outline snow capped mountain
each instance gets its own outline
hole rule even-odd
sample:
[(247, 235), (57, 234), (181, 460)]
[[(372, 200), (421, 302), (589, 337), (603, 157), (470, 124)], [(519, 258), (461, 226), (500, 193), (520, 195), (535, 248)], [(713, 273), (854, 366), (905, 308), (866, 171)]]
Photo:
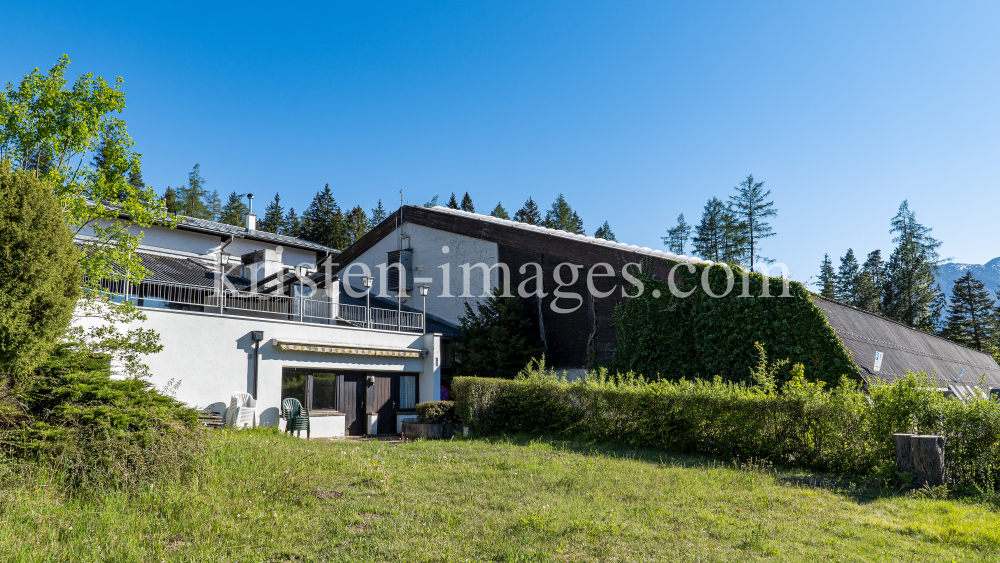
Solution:
[(1000, 257), (991, 260), (983, 265), (976, 264), (948, 263), (942, 264), (939, 268), (937, 279), (946, 296), (950, 300), (951, 292), (954, 282), (968, 271), (972, 272), (973, 277), (985, 284), (986, 288), (995, 294), (1000, 288)]

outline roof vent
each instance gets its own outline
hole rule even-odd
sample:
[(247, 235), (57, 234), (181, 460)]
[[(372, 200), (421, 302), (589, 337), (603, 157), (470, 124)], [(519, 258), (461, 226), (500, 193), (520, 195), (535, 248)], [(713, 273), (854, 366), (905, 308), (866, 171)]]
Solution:
[(253, 197), (254, 197), (252, 193), (248, 193), (246, 196), (248, 200), (248, 212), (246, 216), (246, 226), (247, 230), (256, 230), (256, 216), (253, 212), (252, 206), (253, 204)]

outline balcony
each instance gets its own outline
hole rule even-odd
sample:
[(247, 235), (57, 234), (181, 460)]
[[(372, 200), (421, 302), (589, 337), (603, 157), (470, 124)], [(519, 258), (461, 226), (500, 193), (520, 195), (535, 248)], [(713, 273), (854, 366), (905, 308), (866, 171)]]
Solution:
[(216, 287), (147, 280), (137, 285), (116, 281), (101, 282), (101, 291), (109, 295), (114, 302), (130, 301), (140, 307), (185, 311), (195, 311), (236, 316), (249, 316), (323, 325), (347, 325), (366, 329), (402, 332), (425, 332), (424, 317), (421, 313), (338, 303), (325, 299), (316, 299), (300, 296), (276, 295), (226, 288), (221, 291)]

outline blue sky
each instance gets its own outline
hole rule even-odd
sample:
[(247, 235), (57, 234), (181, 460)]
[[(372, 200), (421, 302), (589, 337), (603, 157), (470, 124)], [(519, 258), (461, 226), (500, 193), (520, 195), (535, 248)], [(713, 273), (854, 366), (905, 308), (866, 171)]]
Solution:
[(159, 190), (184, 183), (192, 164), (199, 162), (210, 189), (256, 193), (258, 210), (278, 191), (286, 205), (302, 212), (315, 192), (328, 182), (342, 207), (397, 206), (400, 188), (408, 204), (470, 191), (478, 212), (488, 212), (499, 200), (512, 213), (530, 196), (546, 208), (559, 192), (580, 212), (589, 235), (607, 219), (620, 241), (657, 248), (680, 212), (695, 224), (708, 197), (727, 197), (748, 173), (766, 182), (779, 212), (762, 253), (790, 265), (794, 280), (806, 281), (817, 273), (824, 251), (838, 257), (850, 246), (861, 256), (876, 248), (890, 252), (889, 221), (904, 198), (944, 244), (941, 255), (979, 264), (1000, 255), (996, 237), (998, 167), (999, 4), (907, 2), (669, 3), (503, 2), (298, 4), (277, 10), (274, 4), (97, 4), (53, 2), (6, 4), (0, 25), (0, 81), (17, 81), (33, 67), (48, 69), (63, 52), (73, 59), (71, 71), (124, 77), (129, 129), (143, 155), (144, 180)]

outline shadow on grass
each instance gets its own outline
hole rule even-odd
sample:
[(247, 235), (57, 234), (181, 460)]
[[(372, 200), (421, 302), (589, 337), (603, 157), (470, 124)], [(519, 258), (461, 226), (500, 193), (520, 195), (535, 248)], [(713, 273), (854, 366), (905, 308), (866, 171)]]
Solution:
[(774, 465), (767, 461), (700, 454), (686, 454), (653, 449), (632, 447), (625, 445), (555, 437), (541, 434), (523, 433), (496, 435), (471, 435), (467, 437), (456, 436), (453, 440), (477, 441), (486, 443), (528, 446), (535, 444), (545, 444), (580, 455), (634, 460), (671, 468), (724, 469), (735, 471), (757, 472), (770, 475), (779, 485), (826, 490), (861, 505), (880, 500), (914, 496), (935, 499), (969, 500), (995, 511), (1000, 511), (1000, 507), (981, 497), (976, 490), (943, 488), (919, 490), (909, 487), (889, 486), (884, 479), (877, 476), (863, 477), (850, 477), (811, 471), (784, 465)]

